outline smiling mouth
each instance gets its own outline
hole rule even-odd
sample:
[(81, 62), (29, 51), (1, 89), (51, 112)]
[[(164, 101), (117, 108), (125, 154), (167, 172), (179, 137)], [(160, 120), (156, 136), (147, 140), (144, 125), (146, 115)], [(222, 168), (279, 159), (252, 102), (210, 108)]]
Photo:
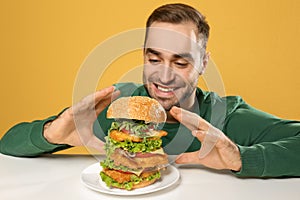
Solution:
[(168, 88), (157, 85), (156, 86), (159, 91), (166, 92), (173, 92), (174, 90), (174, 88)]
[(169, 93), (169, 94), (174, 92), (176, 89), (176, 87), (168, 87), (164, 86), (154, 83), (153, 84), (158, 92), (165, 93)]

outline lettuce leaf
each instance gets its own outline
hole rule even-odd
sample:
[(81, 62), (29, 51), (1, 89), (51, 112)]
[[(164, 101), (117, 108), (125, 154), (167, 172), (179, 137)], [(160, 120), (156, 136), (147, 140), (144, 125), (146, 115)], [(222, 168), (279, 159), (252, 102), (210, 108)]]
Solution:
[(129, 140), (122, 141), (122, 142), (111, 139), (113, 138), (107, 137), (106, 138), (106, 143), (105, 147), (107, 155), (109, 155), (117, 148), (121, 148), (131, 153), (143, 152), (143, 153), (155, 151), (161, 148), (162, 144), (162, 140), (160, 139), (152, 139), (150, 140), (146, 138), (141, 142), (133, 142)]

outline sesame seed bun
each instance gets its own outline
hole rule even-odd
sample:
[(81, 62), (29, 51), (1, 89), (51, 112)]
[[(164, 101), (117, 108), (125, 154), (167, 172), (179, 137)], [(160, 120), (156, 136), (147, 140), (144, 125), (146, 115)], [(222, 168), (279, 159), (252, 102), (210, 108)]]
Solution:
[(141, 96), (135, 96), (131, 97), (122, 97), (114, 101), (109, 107), (107, 113), (107, 118), (116, 118), (131, 119), (142, 120), (146, 122), (162, 123), (166, 121), (166, 113), (164, 109), (159, 103), (158, 101), (149, 97)]

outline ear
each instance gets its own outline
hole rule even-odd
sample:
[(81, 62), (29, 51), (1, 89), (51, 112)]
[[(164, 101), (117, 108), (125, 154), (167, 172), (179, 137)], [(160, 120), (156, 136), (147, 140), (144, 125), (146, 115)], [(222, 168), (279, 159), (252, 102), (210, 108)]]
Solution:
[(210, 56), (210, 52), (205, 52), (205, 53), (202, 59), (202, 67), (200, 72), (199, 75), (201, 75), (205, 73), (206, 67), (207, 67)]

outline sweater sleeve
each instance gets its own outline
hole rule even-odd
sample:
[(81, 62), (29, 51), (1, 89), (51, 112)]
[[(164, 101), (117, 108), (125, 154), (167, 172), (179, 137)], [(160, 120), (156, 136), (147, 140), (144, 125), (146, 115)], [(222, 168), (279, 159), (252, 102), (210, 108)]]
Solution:
[(46, 123), (53, 120), (58, 116), (53, 116), (43, 120), (38, 120), (31, 122), (24, 122), (16, 125), (9, 130), (2, 138), (0, 142), (0, 152), (3, 154), (15, 156), (26, 157), (33, 157), (38, 156), (42, 154), (48, 153), (52, 153), (61, 150), (66, 149), (70, 147), (69, 145), (62, 145), (52, 144), (48, 142), (43, 136), (43, 128)]
[(227, 117), (224, 132), (237, 144), (241, 154), (242, 166), (241, 170), (235, 174), (238, 176), (245, 177), (272, 177), (295, 176), (300, 176), (300, 122), (298, 121), (285, 120), (255, 109), (245, 104), (245, 105), (238, 109)]

